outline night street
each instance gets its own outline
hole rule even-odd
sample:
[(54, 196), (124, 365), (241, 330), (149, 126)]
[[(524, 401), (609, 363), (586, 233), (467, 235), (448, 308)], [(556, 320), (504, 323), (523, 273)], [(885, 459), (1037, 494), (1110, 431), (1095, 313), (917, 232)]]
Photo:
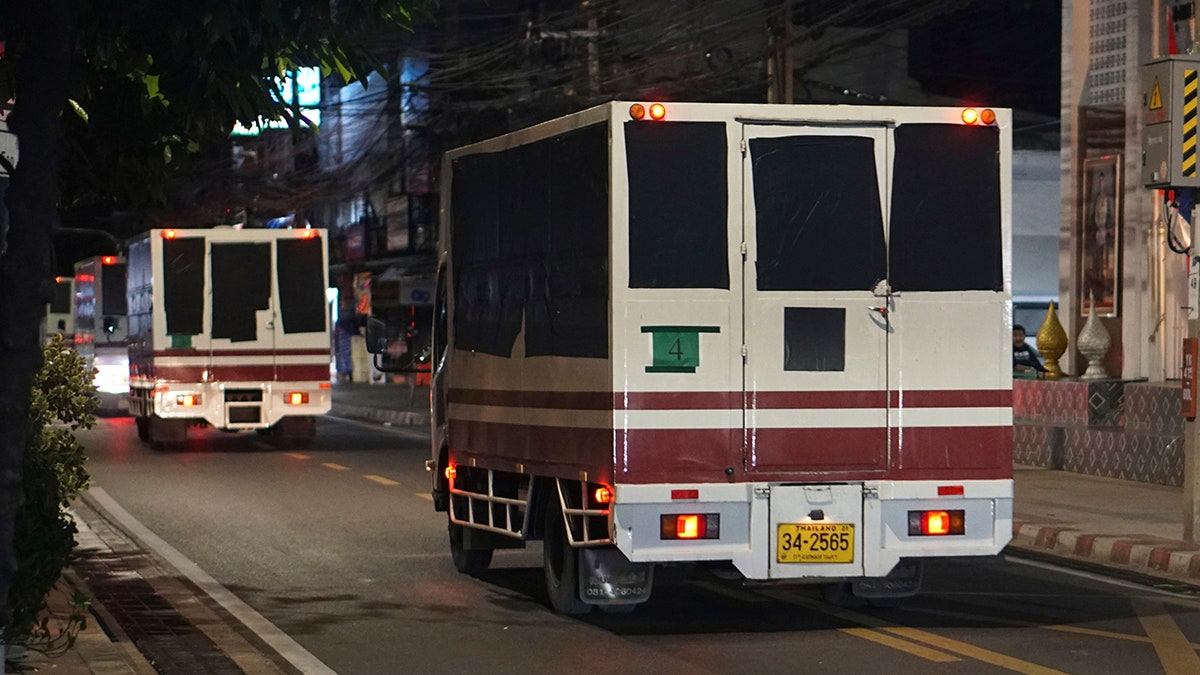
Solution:
[(1194, 651), (1200, 640), (1200, 601), (1007, 558), (942, 561), (927, 565), (923, 594), (900, 609), (840, 609), (824, 602), (814, 586), (746, 586), (682, 567), (661, 571), (652, 599), (631, 614), (592, 613), (580, 620), (556, 615), (545, 604), (539, 543), (524, 551), (498, 552), (491, 570), (476, 579), (456, 573), (449, 559), (443, 514), (433, 512), (424, 465), (429, 437), (423, 427), (385, 427), (332, 418), (321, 419), (314, 444), (301, 451), (279, 450), (252, 434), (197, 433), (185, 451), (159, 452), (139, 442), (129, 418), (106, 418), (81, 437), (89, 450), (94, 495), (101, 492), (332, 670), (340, 673), (571, 672), (602, 662), (606, 671), (626, 673), (861, 672), (887, 662), (889, 672), (1156, 672), (1193, 672), (1200, 664)]

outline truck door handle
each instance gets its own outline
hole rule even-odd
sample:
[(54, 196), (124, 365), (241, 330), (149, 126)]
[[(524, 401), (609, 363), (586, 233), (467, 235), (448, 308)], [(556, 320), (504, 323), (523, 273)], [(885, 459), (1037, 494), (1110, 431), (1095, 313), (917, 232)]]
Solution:
[(869, 306), (868, 310), (878, 313), (880, 316), (885, 317), (888, 315), (889, 311), (886, 306)]

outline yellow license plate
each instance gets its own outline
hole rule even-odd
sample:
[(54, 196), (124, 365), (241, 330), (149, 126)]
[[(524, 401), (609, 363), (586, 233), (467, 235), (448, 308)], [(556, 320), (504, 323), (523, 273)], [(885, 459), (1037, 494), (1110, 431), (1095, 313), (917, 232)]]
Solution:
[(777, 529), (777, 563), (850, 563), (854, 561), (854, 525), (845, 523), (780, 523)]

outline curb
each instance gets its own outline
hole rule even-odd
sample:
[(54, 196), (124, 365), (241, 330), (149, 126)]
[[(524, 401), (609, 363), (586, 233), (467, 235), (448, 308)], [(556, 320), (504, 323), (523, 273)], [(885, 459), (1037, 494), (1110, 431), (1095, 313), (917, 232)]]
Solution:
[(1014, 522), (1012, 546), (1072, 557), (1084, 558), (1101, 564), (1145, 570), (1184, 579), (1200, 581), (1200, 544), (1144, 535), (1112, 534), (1089, 534), (1069, 526)]
[(397, 425), (416, 426), (429, 426), (431, 416), (429, 412), (422, 412), (340, 404), (334, 403), (328, 414), (333, 416), (389, 423)]

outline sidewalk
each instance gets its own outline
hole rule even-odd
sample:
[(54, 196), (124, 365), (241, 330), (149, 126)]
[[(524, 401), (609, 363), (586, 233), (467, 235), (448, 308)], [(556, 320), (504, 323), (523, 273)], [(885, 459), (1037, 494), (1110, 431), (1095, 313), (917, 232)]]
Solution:
[(1200, 584), (1200, 543), (1183, 541), (1183, 488), (1103, 478), (1056, 470), (1015, 466), (1014, 537), (1010, 547), (1037, 551), (1069, 559), (1080, 559), (1106, 566)]
[[(1010, 548), (1034, 551), (1068, 560), (1081, 560), (1105, 566), (1200, 585), (1200, 545), (1183, 541), (1183, 489), (1017, 465), (1014, 469), (1015, 489), (1013, 539)], [(106, 632), (91, 619), (71, 652), (52, 659), (29, 653), (22, 661), (24, 665), (71, 675), (143, 675), (156, 671), (119, 630)], [(406, 384), (333, 384), (332, 388), (332, 415), (392, 425), (426, 426), (429, 422), (429, 387), (410, 387)], [(74, 585), (82, 582), (74, 572), (67, 577)], [(104, 607), (93, 610), (104, 617)], [(54, 602), (66, 602), (60, 596)]]

